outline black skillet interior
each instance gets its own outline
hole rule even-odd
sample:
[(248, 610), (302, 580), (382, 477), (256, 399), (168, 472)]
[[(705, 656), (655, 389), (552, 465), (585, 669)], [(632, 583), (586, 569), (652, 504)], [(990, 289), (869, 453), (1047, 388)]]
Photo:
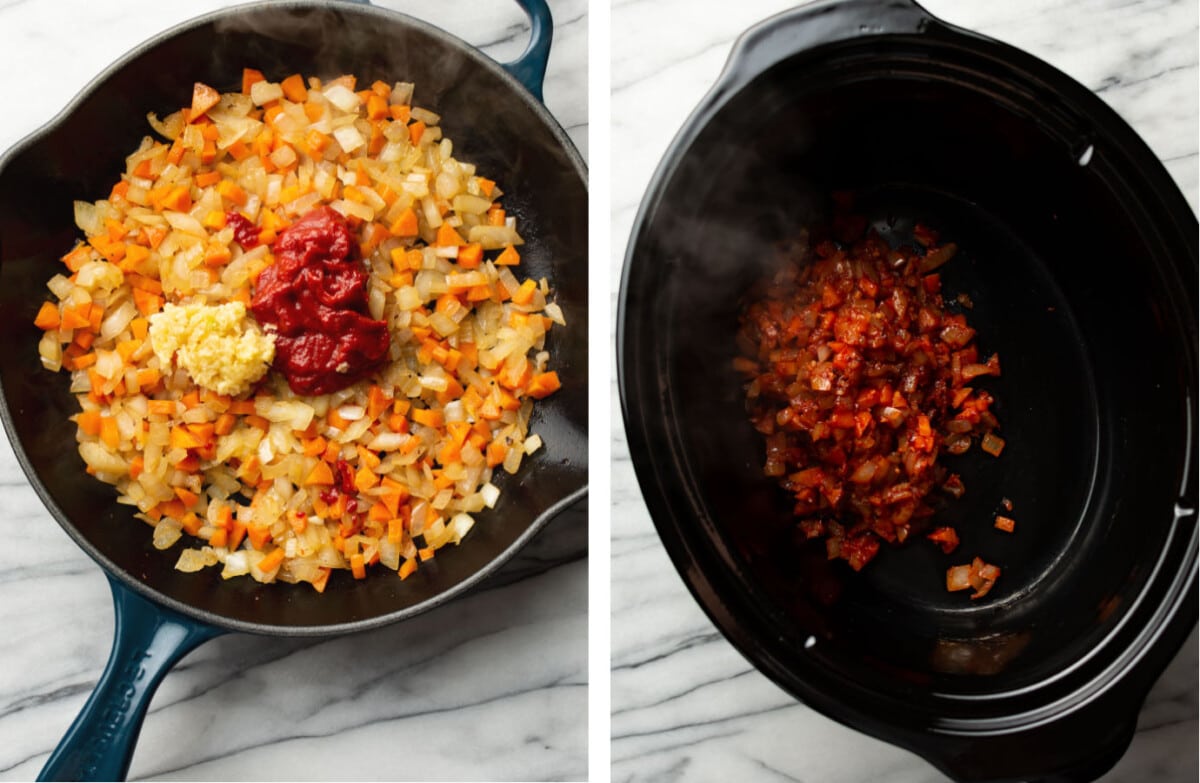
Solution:
[[(276, 633), (335, 632), (367, 627), (432, 606), (498, 561), (542, 525), (565, 500), (578, 498), (586, 485), (586, 285), (586, 187), (583, 166), (570, 142), (542, 108), (485, 56), (440, 31), (396, 14), (354, 6), (276, 3), (268, 7), (238, 9), (151, 43), (101, 79), (102, 83), (45, 134), (15, 155), (0, 174), (0, 323), (7, 337), (0, 346), (0, 372), (14, 443), (47, 507), (81, 545), (127, 584), (186, 614), (229, 628)], [(537, 406), (531, 429), (542, 434), (547, 448), (527, 460), (519, 474), (496, 479), (503, 492), (497, 509), (479, 516), (479, 523), (462, 545), (445, 550), (403, 583), (391, 573), (373, 573), (365, 583), (354, 584), (347, 574), (335, 574), (323, 596), (303, 586), (260, 586), (246, 578), (222, 582), (214, 568), (193, 576), (173, 571), (175, 555), (153, 550), (148, 529), (115, 503), (113, 488), (88, 479), (74, 447), (74, 426), (67, 417), (77, 411), (65, 374), (54, 375), (40, 368), (31, 318), (47, 295), (45, 281), (62, 267), (57, 260), (80, 236), (72, 219), (71, 201), (103, 198), (124, 168), (124, 159), (151, 130), (144, 118), (149, 110), (162, 116), (190, 102), (193, 82), (202, 81), (222, 91), (239, 90), (242, 67), (256, 67), (275, 80), (296, 72), (328, 78), (351, 72), (367, 85), (374, 80), (416, 82), (415, 103), (442, 114), (444, 134), (455, 141), (455, 157), (474, 162), (506, 192), (504, 207), (517, 218), (524, 239), (521, 274), (549, 278), (570, 325), (553, 333), (549, 348), (565, 385)]]
[[(932, 22), (915, 34), (860, 37), (807, 50), (759, 73), (739, 73), (736, 53), (721, 82), (685, 127), (650, 186), (628, 250), (619, 318), (623, 404), (638, 478), (663, 541), (701, 604), (747, 656), (793, 693), (855, 727), (913, 747), (956, 776), (992, 779), (1027, 774), (1049, 758), (1012, 751), (985, 770), (950, 743), (931, 753), (917, 736), (928, 728), (1002, 733), (1022, 723), (999, 719), (1064, 699), (1068, 705), (1127, 650), (1167, 594), (1177, 603), (1195, 565), (1195, 521), (1176, 507), (1195, 508), (1196, 222), (1186, 203), (1143, 143), (1092, 95), (1034, 59), (974, 36), (967, 39)], [(1004, 375), (989, 382), (1007, 446), (998, 460), (974, 451), (952, 462), (968, 491), (937, 518), (957, 526), (963, 545), (949, 557), (923, 541), (884, 551), (859, 575), (794, 538), (788, 496), (762, 476), (763, 440), (745, 421), (741, 386), (731, 367), (741, 294), (778, 264), (776, 246), (828, 217), (830, 192), (856, 192), (858, 208), (886, 238), (910, 242), (914, 220), (932, 225), (962, 250), (941, 272), (948, 297), (967, 292), (982, 351), (999, 353)], [(944, 591), (944, 570), (977, 554), (1003, 569), (994, 591), (979, 601)], [(1119, 744), (1145, 689), (1125, 699), (1108, 723), (1124, 727), (1091, 740)], [(1193, 585), (1191, 611), (1180, 610), (1165, 655), (1168, 660), (1195, 620)], [(991, 527), (1003, 496), (1014, 501), (1015, 536)], [(792, 30), (781, 24), (746, 46), (780, 47)]]

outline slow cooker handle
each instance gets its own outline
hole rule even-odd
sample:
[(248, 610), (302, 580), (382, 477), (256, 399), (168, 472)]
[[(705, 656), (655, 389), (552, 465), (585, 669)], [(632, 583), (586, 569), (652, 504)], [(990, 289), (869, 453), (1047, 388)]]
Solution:
[(125, 780), (137, 738), (152, 697), (163, 678), (174, 664), (198, 645), (221, 634), (223, 630), (196, 621), (146, 600), (110, 576), (109, 581), (113, 595), (115, 619), (115, 639), (108, 663), (92, 694), (40, 773), (37, 780)]
[(750, 28), (736, 40), (718, 86), (731, 88), (725, 94), (731, 94), (775, 64), (814, 47), (866, 36), (904, 34), (920, 34), (933, 27), (949, 27), (912, 0), (818, 0), (769, 18)]
[(516, 79), (540, 102), (544, 103), (543, 88), (553, 34), (553, 20), (546, 0), (515, 0), (529, 16), (531, 23), (530, 41), (525, 50), (516, 60), (501, 65), (505, 70)]

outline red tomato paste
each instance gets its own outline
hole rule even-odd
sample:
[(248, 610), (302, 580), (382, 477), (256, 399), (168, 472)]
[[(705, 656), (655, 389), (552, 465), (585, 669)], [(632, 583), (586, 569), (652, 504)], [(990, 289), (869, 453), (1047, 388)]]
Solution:
[(299, 394), (316, 395), (337, 391), (364, 377), (387, 357), (390, 339), (386, 321), (371, 319), (367, 313), (367, 272), (361, 263), (358, 243), (344, 218), (330, 207), (313, 209), (280, 233), (273, 247), (276, 262), (260, 274), (251, 303), (252, 312), (264, 329), (276, 333), (276, 350), (273, 367), (284, 374), (292, 390)]

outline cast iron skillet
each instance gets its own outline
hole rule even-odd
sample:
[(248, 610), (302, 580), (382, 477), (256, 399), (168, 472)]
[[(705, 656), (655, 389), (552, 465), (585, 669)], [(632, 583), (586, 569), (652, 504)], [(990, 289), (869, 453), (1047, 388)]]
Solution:
[[(676, 567), (712, 620), (757, 667), (804, 702), (854, 728), (912, 750), (960, 780), (1089, 779), (1108, 769), (1127, 748), (1144, 695), (1194, 625), (1197, 616), (1196, 439), (1197, 223), (1185, 200), (1150, 150), (1116, 114), (1084, 87), (1025, 52), (941, 22), (908, 0), (851, 0), (807, 5), (755, 26), (738, 41), (723, 74), (676, 138), (647, 190), (628, 246), (618, 312), (620, 389), (631, 452), (647, 506)], [(974, 451), (954, 462), (968, 493), (940, 517), (958, 525), (963, 545), (949, 557), (924, 542), (882, 552), (860, 575), (793, 539), (789, 498), (761, 475), (764, 443), (746, 421), (739, 379), (730, 369), (741, 294), (777, 262), (772, 244), (826, 218), (829, 193), (855, 191), (859, 207), (886, 238), (909, 241), (914, 220), (930, 223), (963, 249), (941, 272), (948, 293), (968, 292), (982, 351), (1000, 353), (1004, 375), (990, 383), (1007, 448), (998, 460)], [(978, 602), (944, 591), (944, 569), (978, 554), (1003, 568), (993, 592)], [(1016, 535), (995, 532), (990, 523), (1005, 495), (1015, 503)]]
[[(568, 138), (539, 101), (553, 28), (545, 0), (517, 0), (532, 19), (532, 41), (518, 61), (501, 66), (449, 34), (400, 14), (335, 2), (263, 3), (230, 9), (193, 20), (148, 41), (103, 73), (53, 121), (0, 159), (0, 326), (7, 337), (0, 345), (0, 413), (21, 465), (51, 514), (109, 576), (116, 607), (116, 638), (111, 659), (91, 698), (42, 772), (44, 779), (111, 779), (124, 776), (151, 694), (170, 666), (196, 645), (227, 630), (280, 635), (328, 635), (359, 631), (408, 618), (462, 594), (505, 562), (561, 509), (583, 496), (586, 486), (586, 188), (584, 164)], [(522, 250), (524, 274), (551, 279), (571, 323), (550, 344), (565, 387), (536, 408), (533, 425), (549, 446), (502, 483), (502, 499), (461, 545), (444, 551), (403, 583), (391, 573), (373, 573), (364, 583), (336, 573), (322, 596), (302, 586), (262, 586), (244, 578), (223, 583), (214, 568), (191, 576), (173, 570), (174, 557), (152, 549), (147, 528), (116, 503), (112, 488), (89, 479), (74, 447), (74, 426), (67, 418), (78, 409), (65, 378), (40, 369), (32, 320), (60, 255), (76, 241), (70, 202), (104, 195), (124, 166), (124, 158), (148, 131), (146, 111), (168, 112), (188, 102), (194, 80), (225, 90), (238, 89), (244, 66), (257, 67), (275, 79), (296, 72), (326, 76), (352, 72), (362, 80), (414, 81), (417, 102), (440, 113), (458, 154), (503, 183), (506, 209), (518, 216), (527, 243)]]

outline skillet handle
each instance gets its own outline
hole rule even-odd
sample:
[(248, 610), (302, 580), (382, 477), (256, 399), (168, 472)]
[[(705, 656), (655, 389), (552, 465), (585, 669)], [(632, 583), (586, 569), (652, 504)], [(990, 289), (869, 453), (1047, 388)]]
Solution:
[(115, 616), (115, 639), (108, 663), (94, 691), (40, 773), (37, 780), (125, 780), (139, 732), (153, 694), (169, 669), (181, 658), (201, 643), (221, 634), (223, 630), (200, 623), (142, 598), (110, 576), (109, 581), (113, 595)]
[(515, 0), (529, 16), (531, 23), (531, 34), (530, 41), (525, 51), (514, 61), (502, 64), (503, 68), (516, 79), (540, 102), (544, 103), (543, 88), (553, 34), (553, 20), (546, 0)]

